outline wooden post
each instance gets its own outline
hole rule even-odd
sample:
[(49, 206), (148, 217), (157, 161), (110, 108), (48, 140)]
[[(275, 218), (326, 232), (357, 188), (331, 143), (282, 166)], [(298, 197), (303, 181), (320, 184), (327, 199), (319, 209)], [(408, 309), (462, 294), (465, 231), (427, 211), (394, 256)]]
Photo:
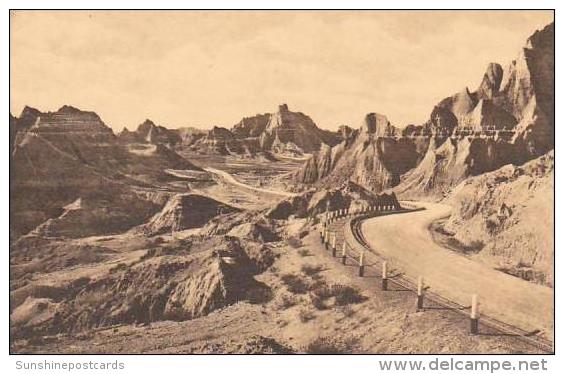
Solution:
[(478, 295), (474, 294), (473, 296), (472, 294), (471, 310), (470, 321), (470, 330), (471, 334), (475, 335), (478, 334), (478, 322), (479, 318), (478, 299)]
[(417, 292), (417, 311), (419, 311), (423, 310), (423, 277), (421, 276), (418, 277)]
[(336, 232), (334, 232), (332, 238), (332, 243), (331, 248), (332, 246), (332, 256), (335, 257), (336, 257)]
[(364, 252), (363, 250), (360, 254), (359, 263), (359, 277), (363, 277), (364, 275)]
[(342, 253), (342, 264), (345, 265), (346, 263), (346, 245), (347, 247), (346, 241), (343, 242)]
[(382, 264), (382, 282), (381, 286), (383, 291), (387, 291), (388, 287), (387, 267), (387, 263), (385, 260)]

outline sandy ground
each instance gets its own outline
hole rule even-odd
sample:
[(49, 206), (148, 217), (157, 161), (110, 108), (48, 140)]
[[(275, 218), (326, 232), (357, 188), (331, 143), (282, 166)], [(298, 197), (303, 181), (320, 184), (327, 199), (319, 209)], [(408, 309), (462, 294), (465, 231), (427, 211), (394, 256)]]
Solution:
[(426, 285), (433, 291), (464, 305), (469, 305), (472, 294), (479, 294), (480, 308), (483, 313), (531, 332), (539, 329), (547, 338), (553, 340), (553, 323), (554, 309), (552, 289), (525, 281), (493, 269), (484, 263), (480, 263), (441, 247), (434, 242), (428, 228), (433, 221), (450, 215), (450, 207), (442, 204), (428, 203), (419, 203), (425, 210), (406, 214), (390, 215), (366, 220), (361, 227), (364, 237), (375, 251), (392, 261), (406, 275), (415, 278), (423, 275)]

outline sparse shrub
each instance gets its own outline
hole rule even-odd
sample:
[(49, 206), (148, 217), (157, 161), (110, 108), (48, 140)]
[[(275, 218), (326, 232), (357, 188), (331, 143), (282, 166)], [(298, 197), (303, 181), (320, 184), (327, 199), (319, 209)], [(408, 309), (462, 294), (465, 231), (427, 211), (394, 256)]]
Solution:
[(311, 255), (311, 252), (307, 249), (300, 249), (299, 248), (298, 253), (301, 257), (306, 257)]
[(316, 354), (343, 354), (352, 353), (355, 346), (355, 340), (351, 339), (343, 340), (330, 337), (318, 337), (309, 343), (304, 349), (305, 353)]
[(342, 305), (355, 304), (360, 303), (366, 300), (366, 297), (363, 296), (358, 289), (350, 286), (340, 285), (333, 285), (332, 287), (335, 298), (336, 305)]
[(109, 271), (110, 273), (114, 273), (119, 271), (124, 270), (128, 267), (127, 266), (125, 263), (118, 263), (118, 264), (112, 267)]
[(312, 276), (316, 275), (323, 270), (323, 267), (319, 265), (313, 265), (303, 264), (301, 268), (302, 273), (303, 273), (308, 276), (312, 277)]
[(474, 252), (478, 252), (483, 249), (483, 248), (485, 245), (482, 241), (478, 240), (474, 241), (472, 241), (466, 246), (467, 250)]
[(327, 299), (334, 296), (331, 286), (330, 286), (323, 282), (318, 282), (311, 288), (312, 290), (312, 294), (319, 298), (323, 299)]
[(497, 230), (499, 222), (495, 219), (488, 218), (485, 223), (486, 227), (487, 230), (490, 235), (494, 233)]
[(304, 323), (305, 323), (315, 318), (314, 312), (309, 309), (303, 308), (301, 308), (298, 315), (301, 322)]
[(307, 293), (309, 289), (309, 284), (300, 277), (294, 274), (286, 274), (281, 277), (282, 282), (286, 285), (289, 291), (296, 294), (303, 294)]
[(341, 306), (350, 304), (354, 304), (361, 303), (367, 299), (361, 294), (359, 290), (353, 287), (339, 284), (328, 285), (321, 282), (314, 287), (312, 287), (312, 294), (320, 299), (325, 300), (334, 297), (335, 299), (335, 304)]
[(324, 310), (328, 309), (328, 307), (325, 302), (325, 300), (316, 295), (312, 293), (311, 295), (310, 293), (310, 299), (315, 309), (320, 310)]
[(348, 318), (352, 317), (355, 313), (354, 309), (349, 305), (346, 305), (341, 308), (341, 311), (344, 317)]
[(141, 260), (145, 260), (154, 257), (156, 254), (156, 248), (150, 248), (147, 252), (140, 257)]
[(483, 249), (484, 245), (483, 241), (478, 240), (476, 241), (472, 241), (467, 245), (461, 242), (457, 239), (453, 237), (449, 237), (446, 242), (448, 246), (464, 253), (474, 253), (478, 252)]
[(366, 300), (366, 297), (360, 294), (360, 291), (353, 287), (339, 284), (328, 285), (324, 281), (320, 280), (310, 287), (310, 298), (313, 306), (319, 310), (324, 310), (328, 309), (328, 305), (327, 301), (332, 298), (334, 298), (334, 305), (339, 306), (347, 306), (345, 305), (360, 303)]
[(292, 295), (283, 294), (281, 297), (277, 298), (274, 305), (274, 309), (277, 310), (285, 310), (291, 307), (296, 305), (297, 303), (296, 297)]
[(286, 241), (289, 246), (293, 248), (299, 248), (303, 246), (302, 241), (294, 236), (290, 236)]

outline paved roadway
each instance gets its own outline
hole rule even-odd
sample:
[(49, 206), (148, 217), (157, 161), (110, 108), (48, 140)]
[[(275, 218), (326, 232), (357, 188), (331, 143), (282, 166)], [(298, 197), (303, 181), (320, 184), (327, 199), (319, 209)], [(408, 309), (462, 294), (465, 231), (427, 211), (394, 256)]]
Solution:
[(416, 203), (427, 209), (411, 213), (395, 214), (368, 219), (362, 223), (361, 228), (364, 237), (373, 249), (394, 264), (400, 271), (413, 278), (422, 275), (430, 290), (464, 305), (469, 305), (472, 293), (479, 294), (480, 308), (485, 314), (528, 331), (541, 330), (546, 338), (553, 340), (553, 321), (554, 309), (552, 289), (525, 281), (496, 270), (490, 266), (442, 247), (434, 242), (428, 227), (435, 220), (450, 216), (451, 207), (443, 204), (425, 203)]
[(222, 178), (226, 182), (239, 187), (252, 190), (258, 192), (276, 195), (287, 197), (297, 196), (298, 194), (280, 190), (275, 190), (256, 187), (243, 183), (235, 179), (232, 175), (225, 171), (209, 167), (203, 169), (207, 171), (214, 174)]

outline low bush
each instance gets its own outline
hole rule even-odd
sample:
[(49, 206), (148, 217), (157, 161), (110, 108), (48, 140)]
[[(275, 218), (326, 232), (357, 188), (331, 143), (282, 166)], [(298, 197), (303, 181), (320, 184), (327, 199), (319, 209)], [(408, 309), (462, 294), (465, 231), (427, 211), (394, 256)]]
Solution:
[(303, 347), (305, 352), (311, 354), (343, 354), (352, 353), (355, 347), (355, 342), (353, 339), (343, 340), (330, 337), (319, 337), (311, 341), (307, 346)]
[(309, 309), (303, 308), (301, 308), (298, 315), (301, 322), (304, 323), (305, 323), (315, 318), (314, 312)]
[(366, 297), (363, 296), (358, 289), (350, 286), (340, 285), (333, 285), (333, 292), (335, 297), (335, 301), (336, 305), (341, 305), (355, 304), (360, 303), (366, 300)]
[(342, 307), (340, 311), (341, 311), (344, 317), (348, 318), (352, 317), (355, 313), (354, 309), (349, 305), (346, 305)]
[(296, 296), (283, 294), (282, 296), (276, 299), (274, 306), (275, 310), (285, 310), (297, 304), (297, 301), (295, 297)]
[(301, 268), (301, 272), (306, 275), (311, 277), (315, 275), (316, 275), (323, 270), (323, 267), (320, 265), (313, 265), (304, 264)]
[(285, 284), (289, 291), (295, 294), (306, 294), (309, 290), (309, 285), (304, 279), (297, 275), (293, 274), (286, 274), (281, 277), (282, 282)]
[(328, 285), (323, 283), (319, 283), (319, 284), (312, 288), (312, 295), (322, 300), (325, 300), (334, 297), (335, 299), (335, 305), (342, 306), (350, 304), (355, 304), (360, 303), (366, 300), (366, 297), (361, 294), (359, 290), (353, 287), (345, 285), (339, 284)]
[(286, 241), (289, 246), (293, 248), (300, 248), (302, 245), (302, 241), (294, 236), (290, 236)]
[(299, 248), (298, 253), (301, 257), (306, 257), (311, 255), (311, 252), (307, 249), (300, 249)]

